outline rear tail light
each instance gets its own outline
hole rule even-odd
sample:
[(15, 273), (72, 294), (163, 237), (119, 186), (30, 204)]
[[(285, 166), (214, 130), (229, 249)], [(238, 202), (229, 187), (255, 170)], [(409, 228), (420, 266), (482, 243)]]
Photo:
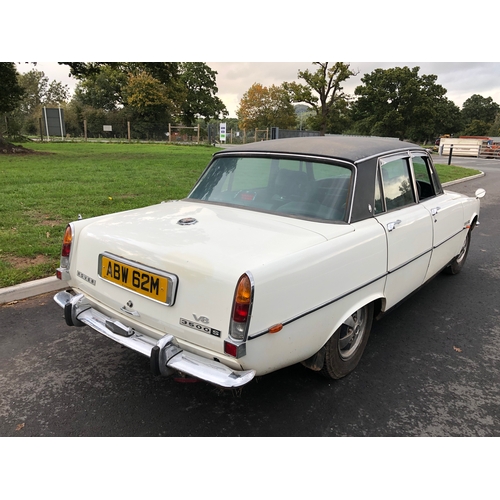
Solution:
[(69, 269), (70, 258), (72, 242), (74, 236), (73, 227), (68, 223), (64, 234), (60, 260), (60, 266), (57, 272), (57, 277), (60, 279), (64, 279), (63, 276), (64, 272)]
[(230, 334), (231, 338), (238, 341), (242, 341), (246, 340), (252, 308), (254, 290), (252, 274), (246, 273), (241, 276), (236, 287), (233, 303), (232, 313), (231, 315)]

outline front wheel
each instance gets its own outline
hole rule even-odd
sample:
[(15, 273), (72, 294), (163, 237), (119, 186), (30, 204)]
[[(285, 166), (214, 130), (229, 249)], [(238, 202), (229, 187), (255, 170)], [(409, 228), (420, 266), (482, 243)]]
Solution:
[(445, 268), (444, 272), (451, 275), (455, 275), (459, 273), (464, 265), (467, 257), (470, 245), (471, 237), (471, 233), (472, 232), (468, 231), (463, 245), (458, 256), (454, 258), (452, 262)]
[(322, 375), (331, 379), (339, 379), (349, 374), (358, 365), (368, 340), (373, 320), (373, 304), (368, 304), (360, 309), (350, 316), (332, 336), (325, 345), (325, 357), (323, 367), (321, 371)]

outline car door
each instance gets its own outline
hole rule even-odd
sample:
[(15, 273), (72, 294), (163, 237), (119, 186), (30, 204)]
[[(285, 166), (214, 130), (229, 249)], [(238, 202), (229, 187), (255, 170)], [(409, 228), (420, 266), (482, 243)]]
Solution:
[(418, 199), (411, 173), (411, 167), (409, 155), (401, 155), (382, 158), (379, 163), (375, 202), (375, 217), (385, 230), (388, 250), (386, 287), (384, 291), (387, 303), (385, 307), (390, 308), (424, 283), (427, 273), (432, 251), (433, 235), (432, 220), (428, 209), (418, 204)]
[(458, 254), (463, 244), (467, 230), (464, 223), (464, 216), (463, 207), (460, 195), (450, 192), (446, 192), (442, 189), (431, 161), (424, 153), (412, 154), (412, 164), (418, 193), (419, 204), (427, 209), (431, 217), (433, 230), (433, 249), (430, 263), (425, 280), (430, 279), (444, 267)]

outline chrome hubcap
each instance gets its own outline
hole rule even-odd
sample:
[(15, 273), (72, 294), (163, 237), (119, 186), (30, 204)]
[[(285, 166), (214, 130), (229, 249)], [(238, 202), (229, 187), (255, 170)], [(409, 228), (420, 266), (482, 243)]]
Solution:
[(342, 359), (346, 360), (353, 356), (362, 341), (364, 333), (366, 329), (366, 322), (367, 318), (365, 309), (361, 309), (357, 311), (344, 322), (341, 332), (338, 346), (340, 355)]

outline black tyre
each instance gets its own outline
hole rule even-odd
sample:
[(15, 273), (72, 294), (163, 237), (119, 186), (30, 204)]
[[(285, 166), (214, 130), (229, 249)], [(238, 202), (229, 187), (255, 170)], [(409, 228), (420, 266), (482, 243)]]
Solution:
[(444, 270), (445, 274), (455, 275), (459, 273), (463, 267), (465, 263), (468, 253), (470, 245), (471, 237), (471, 233), (472, 232), (468, 231), (463, 245), (460, 252), (458, 256), (453, 259), (453, 260)]
[(321, 372), (326, 378), (335, 379), (339, 379), (347, 375), (354, 370), (360, 360), (368, 340), (371, 329), (373, 318), (373, 304), (369, 304), (360, 309), (347, 319), (345, 323), (340, 327), (328, 341), (325, 346), (325, 355), (324, 364)]

